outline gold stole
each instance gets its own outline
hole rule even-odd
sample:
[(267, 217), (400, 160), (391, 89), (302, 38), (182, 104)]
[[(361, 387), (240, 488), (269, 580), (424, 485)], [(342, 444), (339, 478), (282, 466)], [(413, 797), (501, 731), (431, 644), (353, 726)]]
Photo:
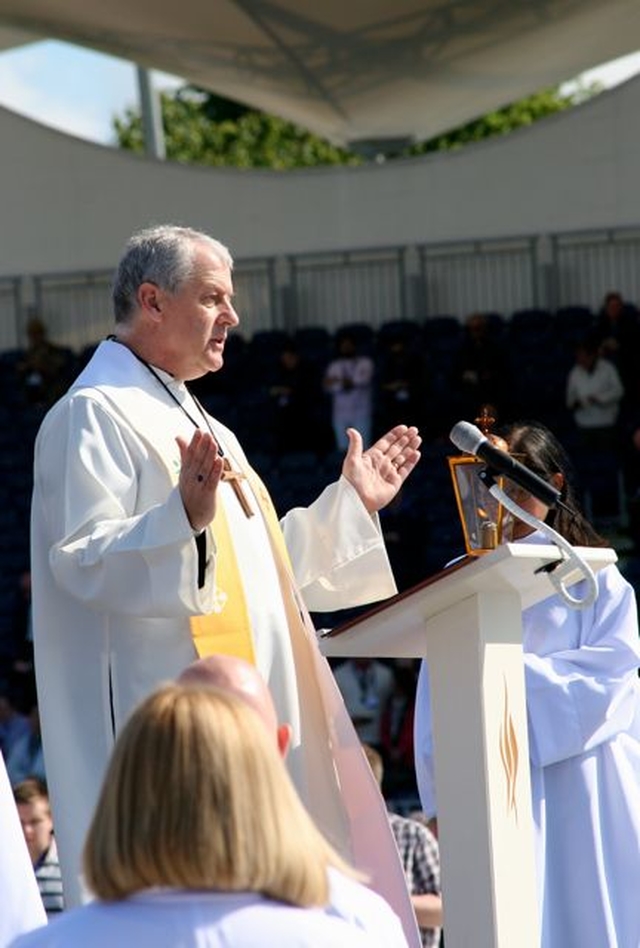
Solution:
[[(255, 656), (252, 634), (244, 592), (226, 515), (222, 504), (218, 503), (212, 527), (217, 552), (215, 572), (217, 588), (225, 598), (220, 610), (191, 618), (191, 634), (199, 657), (219, 653), (239, 656), (255, 665)], [(276, 512), (265, 485), (254, 471), (250, 470), (248, 478), (264, 518), (278, 570), (279, 579), (282, 587), (282, 567), (286, 572), (291, 570), (288, 554)], [(288, 598), (282, 589), (286, 604)]]
[[(216, 547), (216, 587), (219, 591), (219, 608), (204, 615), (191, 617), (191, 635), (199, 657), (216, 654), (235, 655), (255, 665), (255, 654), (248, 610), (226, 514), (222, 504), (218, 503), (215, 516), (211, 526)], [(291, 573), (291, 564), (276, 511), (265, 485), (254, 471), (250, 470), (248, 478), (264, 519), (278, 570), (278, 578), (283, 586), (283, 573)], [(287, 618), (291, 621), (288, 601), (293, 597), (283, 587), (282, 592), (287, 608)]]
[(225, 599), (219, 612), (215, 611), (204, 615), (191, 617), (190, 622), (191, 632), (195, 648), (199, 657), (222, 653), (237, 656), (255, 664), (255, 657), (252, 634), (244, 592), (226, 515), (222, 503), (218, 502), (212, 528), (216, 549), (216, 563), (215, 567), (216, 587)]

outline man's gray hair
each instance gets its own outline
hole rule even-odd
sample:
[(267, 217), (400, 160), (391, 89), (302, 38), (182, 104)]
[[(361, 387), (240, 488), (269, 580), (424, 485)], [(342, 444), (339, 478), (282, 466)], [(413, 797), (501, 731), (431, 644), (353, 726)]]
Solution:
[(233, 262), (230, 252), (224, 245), (207, 234), (190, 228), (176, 225), (160, 225), (145, 229), (131, 236), (126, 245), (124, 253), (114, 275), (112, 295), (116, 322), (126, 322), (137, 306), (137, 290), (143, 282), (150, 282), (170, 293), (175, 293), (192, 276), (194, 255), (198, 245), (205, 244), (220, 260), (222, 264), (232, 268)]

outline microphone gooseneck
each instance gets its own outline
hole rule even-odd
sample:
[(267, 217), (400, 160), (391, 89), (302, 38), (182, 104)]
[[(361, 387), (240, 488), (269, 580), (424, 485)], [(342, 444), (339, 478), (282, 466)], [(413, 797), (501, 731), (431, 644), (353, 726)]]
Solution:
[(494, 446), (482, 432), (471, 423), (460, 421), (451, 429), (450, 440), (459, 450), (474, 455), (485, 462), (493, 472), (507, 477), (550, 508), (556, 506), (563, 506), (560, 491), (507, 453)]
[[(456, 447), (485, 461), (487, 467), (481, 477), (491, 495), (514, 516), (546, 535), (559, 549), (560, 557), (558, 561), (550, 565), (548, 573), (551, 583), (569, 606), (576, 609), (583, 609), (593, 604), (598, 596), (597, 582), (591, 568), (577, 550), (561, 535), (551, 527), (523, 509), (510, 498), (493, 480), (492, 473), (501, 474), (516, 483), (547, 506), (560, 506), (564, 509), (570, 510), (560, 499), (560, 492), (554, 487), (505, 452), (495, 447), (478, 428), (468, 422), (460, 421), (453, 428), (449, 437)], [(585, 584), (577, 596), (568, 588), (575, 585), (578, 580), (583, 580)]]
[[(551, 583), (569, 607), (576, 609), (583, 609), (592, 605), (598, 597), (598, 587), (596, 578), (592, 569), (581, 554), (560, 534), (549, 525), (521, 508), (494, 483), (489, 489), (492, 496), (508, 510), (511, 514), (547, 536), (559, 551), (560, 559), (544, 568)], [(570, 591), (570, 587), (574, 587), (581, 579), (584, 584), (576, 593)]]

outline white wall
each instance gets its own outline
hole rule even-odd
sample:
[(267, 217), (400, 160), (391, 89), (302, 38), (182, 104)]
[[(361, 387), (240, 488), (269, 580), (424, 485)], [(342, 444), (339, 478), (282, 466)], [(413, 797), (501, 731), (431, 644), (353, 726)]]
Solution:
[(133, 230), (153, 222), (177, 221), (207, 230), (227, 243), (237, 258), (310, 251), (407, 244), (640, 224), (640, 194), (638, 183), (640, 76), (565, 115), (559, 114), (503, 139), (495, 139), (457, 152), (363, 168), (345, 168), (283, 173), (191, 168), (141, 158), (66, 136), (0, 109), (1, 177), (0, 276), (112, 267), (118, 259), (123, 242)]

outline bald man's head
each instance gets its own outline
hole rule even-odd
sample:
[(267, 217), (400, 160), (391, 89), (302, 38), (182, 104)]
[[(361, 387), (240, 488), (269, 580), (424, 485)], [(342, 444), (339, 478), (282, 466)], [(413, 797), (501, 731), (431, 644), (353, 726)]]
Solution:
[(283, 756), (285, 755), (290, 742), (291, 726), (287, 723), (279, 725), (273, 699), (266, 683), (255, 667), (243, 659), (233, 656), (218, 654), (198, 659), (184, 669), (177, 680), (181, 684), (197, 687), (215, 687), (232, 693), (247, 702), (256, 712), (275, 739)]

